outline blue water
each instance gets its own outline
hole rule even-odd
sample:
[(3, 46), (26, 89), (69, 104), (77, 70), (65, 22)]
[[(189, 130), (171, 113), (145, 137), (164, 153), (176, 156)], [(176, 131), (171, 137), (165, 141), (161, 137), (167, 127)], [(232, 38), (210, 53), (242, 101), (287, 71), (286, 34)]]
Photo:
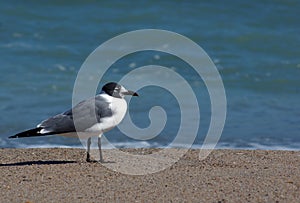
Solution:
[[(71, 107), (73, 86), (78, 72), (85, 59), (94, 49), (107, 40), (125, 32), (148, 28), (168, 30), (184, 35), (194, 41), (206, 51), (217, 66), (224, 83), (227, 99), (227, 117), (224, 131), (218, 144), (218, 148), (300, 149), (300, 23), (299, 18), (300, 2), (296, 0), (284, 1), (227, 1), (225, 5), (219, 1), (199, 2), (163, 1), (118, 2), (82, 1), (45, 1), (30, 1), (0, 1), (0, 56), (1, 61), (0, 90), (0, 147), (46, 147), (61, 146), (80, 147), (81, 143), (76, 139), (71, 139), (54, 136), (13, 140), (8, 140), (7, 137), (23, 130), (31, 128), (44, 119)], [(173, 140), (180, 124), (180, 111), (176, 100), (168, 91), (155, 87), (147, 87), (140, 90), (140, 98), (131, 101), (129, 108), (133, 120), (138, 127), (145, 127), (149, 125), (148, 113), (150, 108), (157, 105), (162, 106), (168, 114), (168, 120), (165, 129), (154, 139), (147, 141), (134, 140), (125, 136), (117, 128), (107, 133), (106, 137), (118, 147), (154, 147), (165, 146)], [(147, 51), (149, 52), (132, 54), (115, 63), (104, 76), (99, 87), (107, 81), (118, 80), (132, 68), (152, 64), (173, 68), (187, 80), (195, 92), (199, 101), (201, 112), (201, 122), (198, 135), (193, 147), (197, 148), (201, 145), (207, 132), (210, 120), (210, 103), (208, 94), (201, 78), (196, 76), (187, 64), (177, 58), (164, 53)]]

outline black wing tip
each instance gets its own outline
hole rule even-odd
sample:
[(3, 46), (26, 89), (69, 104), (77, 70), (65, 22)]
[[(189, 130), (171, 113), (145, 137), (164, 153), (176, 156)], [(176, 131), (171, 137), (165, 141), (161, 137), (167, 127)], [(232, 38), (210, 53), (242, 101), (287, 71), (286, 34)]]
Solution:
[(11, 139), (17, 138), (28, 137), (40, 136), (44, 135), (39, 133), (39, 131), (43, 128), (37, 127), (39, 128), (36, 128), (24, 131), (16, 134), (7, 138)]

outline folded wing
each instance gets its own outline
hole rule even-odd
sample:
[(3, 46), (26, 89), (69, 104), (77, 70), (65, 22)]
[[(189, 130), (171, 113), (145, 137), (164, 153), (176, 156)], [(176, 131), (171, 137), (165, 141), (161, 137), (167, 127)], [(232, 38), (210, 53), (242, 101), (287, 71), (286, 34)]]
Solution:
[[(81, 102), (71, 109), (61, 114), (52, 117), (40, 123), (37, 127), (42, 128), (41, 133), (54, 134), (58, 134), (78, 131), (79, 132), (83, 132), (92, 126), (97, 123), (101, 123), (101, 119), (112, 116), (112, 112), (108, 102), (104, 98), (99, 95), (95, 97)], [(76, 123), (76, 128), (74, 127)]]

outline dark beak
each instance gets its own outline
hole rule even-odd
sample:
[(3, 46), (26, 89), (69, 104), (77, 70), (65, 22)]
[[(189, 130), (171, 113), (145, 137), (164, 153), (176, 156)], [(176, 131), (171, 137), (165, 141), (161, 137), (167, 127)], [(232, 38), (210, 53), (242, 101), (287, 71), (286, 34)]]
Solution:
[(129, 90), (123, 94), (126, 95), (130, 95), (135, 96), (139, 96), (136, 92)]

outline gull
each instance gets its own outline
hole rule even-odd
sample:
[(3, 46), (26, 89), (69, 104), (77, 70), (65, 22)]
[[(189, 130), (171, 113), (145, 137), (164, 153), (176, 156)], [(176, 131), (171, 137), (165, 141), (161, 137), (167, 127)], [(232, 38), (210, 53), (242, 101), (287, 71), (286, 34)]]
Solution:
[(91, 137), (98, 137), (98, 145), (100, 157), (100, 162), (103, 162), (103, 159), (101, 147), (101, 136), (106, 132), (118, 125), (123, 119), (127, 110), (127, 101), (123, 98), (127, 95), (138, 96), (136, 92), (128, 90), (119, 84), (114, 82), (109, 82), (102, 87), (102, 91), (94, 97), (83, 101), (79, 103), (72, 108), (62, 113), (49, 118), (43, 121), (35, 128), (21, 132), (9, 137), (10, 138), (19, 138), (52, 135), (59, 135), (71, 137), (76, 137), (87, 138), (87, 153), (86, 162), (95, 162), (91, 159), (90, 155)]

